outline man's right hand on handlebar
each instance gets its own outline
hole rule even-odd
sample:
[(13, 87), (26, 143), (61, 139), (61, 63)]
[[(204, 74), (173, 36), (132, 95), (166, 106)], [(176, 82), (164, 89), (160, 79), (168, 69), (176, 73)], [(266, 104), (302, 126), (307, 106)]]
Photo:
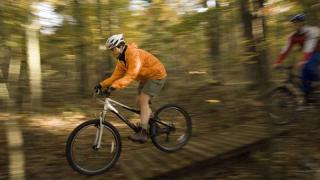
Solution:
[(102, 91), (101, 92), (102, 95), (104, 95), (108, 97), (112, 94), (110, 93), (115, 90), (115, 88), (111, 86), (109, 86), (106, 90)]
[(115, 88), (111, 86), (107, 88), (105, 92), (106, 94), (110, 95), (113, 90), (114, 92)]

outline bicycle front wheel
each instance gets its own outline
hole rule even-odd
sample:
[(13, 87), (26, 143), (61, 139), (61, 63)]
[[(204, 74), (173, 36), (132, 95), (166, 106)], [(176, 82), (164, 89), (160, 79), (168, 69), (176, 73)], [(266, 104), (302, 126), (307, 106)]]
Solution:
[(178, 106), (174, 105), (166, 105), (158, 109), (155, 113), (155, 120), (151, 124), (151, 139), (154, 145), (159, 149), (166, 152), (174, 152), (182, 148), (187, 142), (191, 136), (192, 130), (192, 124), (191, 119), (188, 113), (182, 108)]
[(81, 124), (72, 131), (67, 141), (66, 148), (66, 155), (68, 162), (73, 169), (78, 172), (85, 175), (95, 175), (100, 174), (112, 168), (117, 161), (120, 155), (121, 149), (121, 141), (120, 136), (118, 132), (114, 126), (107, 122), (103, 122), (103, 127), (100, 148), (97, 147), (97, 138), (100, 131), (100, 123), (99, 119), (87, 121)]
[(287, 124), (292, 121), (296, 118), (296, 114), (297, 104), (296, 98), (292, 92), (287, 88), (282, 86), (274, 89), (270, 92), (267, 98), (267, 108), (268, 114), (274, 124), (278, 125), (282, 125)]

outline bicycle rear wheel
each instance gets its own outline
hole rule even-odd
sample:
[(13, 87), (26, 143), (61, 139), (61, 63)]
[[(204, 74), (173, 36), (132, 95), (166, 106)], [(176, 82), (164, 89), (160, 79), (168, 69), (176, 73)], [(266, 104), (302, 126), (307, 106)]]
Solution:
[(107, 122), (103, 122), (103, 131), (101, 139), (101, 144), (100, 148), (97, 148), (96, 138), (98, 132), (100, 128), (100, 121), (97, 119), (87, 121), (81, 124), (72, 131), (67, 141), (66, 148), (66, 155), (68, 162), (73, 169), (78, 172), (85, 175), (95, 175), (100, 174), (112, 168), (117, 161), (120, 155), (121, 151), (121, 141), (120, 136), (118, 132), (113, 125)]
[(155, 113), (155, 120), (151, 122), (150, 126), (151, 135), (151, 139), (154, 145), (159, 149), (166, 152), (173, 152), (178, 150), (182, 148), (187, 142), (191, 136), (192, 132), (192, 124), (191, 119), (188, 113), (182, 108), (178, 106), (174, 105), (166, 105), (158, 109)]
[(287, 124), (296, 119), (296, 110), (298, 106), (298, 104), (295, 95), (287, 88), (282, 86), (274, 89), (270, 92), (267, 98), (267, 108), (268, 114), (274, 124), (278, 125), (282, 125)]

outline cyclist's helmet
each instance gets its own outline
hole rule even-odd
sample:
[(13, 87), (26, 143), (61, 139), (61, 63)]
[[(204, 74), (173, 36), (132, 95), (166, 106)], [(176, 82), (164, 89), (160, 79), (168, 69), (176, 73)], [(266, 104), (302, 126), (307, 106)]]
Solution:
[(298, 14), (297, 14), (293, 16), (290, 18), (290, 22), (303, 22), (305, 19), (305, 14), (301, 13), (300, 13)]
[(123, 34), (115, 34), (117, 35), (112, 35), (111, 38), (110, 36), (106, 42), (106, 47), (109, 49), (111, 49), (118, 46), (119, 45), (121, 44), (119, 43), (125, 43), (124, 39)]

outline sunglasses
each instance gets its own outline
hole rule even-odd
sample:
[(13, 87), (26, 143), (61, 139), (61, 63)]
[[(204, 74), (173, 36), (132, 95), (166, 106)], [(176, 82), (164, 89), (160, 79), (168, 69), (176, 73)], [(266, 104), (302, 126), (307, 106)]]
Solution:
[(120, 46), (115, 46), (117, 47), (114, 47), (108, 50), (113, 51), (117, 48), (120, 48)]

